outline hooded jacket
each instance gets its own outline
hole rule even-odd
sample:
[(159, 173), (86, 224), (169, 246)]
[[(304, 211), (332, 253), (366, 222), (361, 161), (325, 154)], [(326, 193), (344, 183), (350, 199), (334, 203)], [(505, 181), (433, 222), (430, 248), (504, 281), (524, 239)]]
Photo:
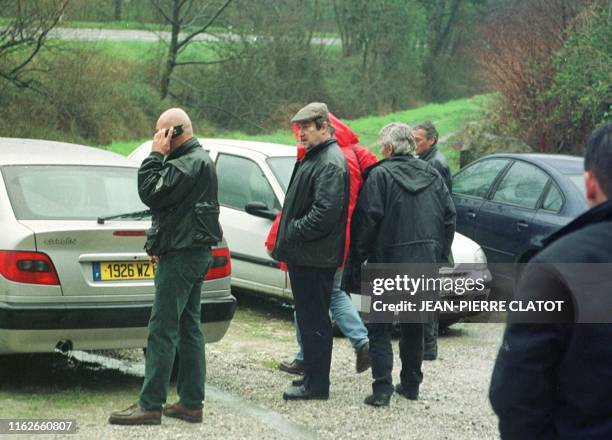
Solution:
[(271, 256), (279, 261), (283, 261), (289, 265), (296, 265), (316, 267), (337, 267), (342, 264), (344, 252), (345, 233), (349, 196), (349, 178), (346, 161), (334, 138), (330, 138), (306, 152), (302, 160), (296, 162), (284, 202), (275, 246)]
[(138, 172), (138, 189), (141, 200), (152, 210), (152, 226), (147, 232), (145, 248), (149, 255), (162, 255), (169, 252), (200, 247), (209, 247), (216, 244), (222, 239), (222, 231), (219, 222), (219, 209), (217, 189), (217, 180), (214, 165), (207, 153), (196, 139), (191, 138), (166, 157), (157, 152), (152, 152), (143, 162)]
[(432, 166), (421, 160), (408, 156), (392, 156), (369, 168), (352, 218), (351, 245), (345, 278), (346, 288), (352, 292), (360, 292), (360, 265), (366, 260), (370, 263), (435, 263), (448, 262), (455, 229), (455, 208), (449, 193), (440, 175)]

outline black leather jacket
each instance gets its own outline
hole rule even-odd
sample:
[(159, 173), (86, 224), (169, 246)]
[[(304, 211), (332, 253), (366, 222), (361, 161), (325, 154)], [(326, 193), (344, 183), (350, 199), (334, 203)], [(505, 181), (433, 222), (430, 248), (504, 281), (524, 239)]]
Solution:
[(138, 173), (138, 189), (141, 200), (152, 210), (152, 225), (147, 234), (145, 249), (149, 255), (162, 255), (168, 252), (200, 247), (209, 247), (218, 243), (222, 237), (222, 231), (218, 220), (219, 210), (217, 191), (217, 179), (214, 166), (208, 154), (195, 138), (191, 138), (165, 158), (161, 153), (153, 152), (143, 162)]
[(349, 176), (345, 158), (337, 144), (335, 139), (331, 138), (308, 151), (303, 159), (296, 163), (285, 199), (273, 257), (288, 264), (317, 267), (338, 267), (342, 265), (344, 251), (345, 235), (349, 196)]

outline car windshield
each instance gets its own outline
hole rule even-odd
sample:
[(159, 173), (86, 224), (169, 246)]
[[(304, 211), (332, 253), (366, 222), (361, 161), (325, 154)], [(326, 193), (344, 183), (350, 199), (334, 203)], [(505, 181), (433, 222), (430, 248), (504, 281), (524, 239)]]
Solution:
[(2, 174), (15, 215), (18, 220), (86, 220), (126, 212), (141, 211), (148, 208), (140, 201), (137, 189), (137, 168), (66, 165), (59, 166), (43, 165), (34, 166), (8, 166), (2, 168)]
[(568, 174), (566, 175), (574, 185), (578, 188), (582, 195), (586, 198), (586, 193), (584, 181), (584, 176), (581, 174)]
[(296, 158), (292, 156), (285, 156), (281, 157), (273, 157), (266, 159), (269, 165), (281, 186), (284, 192), (287, 190), (293, 169), (294, 165), (296, 161)]

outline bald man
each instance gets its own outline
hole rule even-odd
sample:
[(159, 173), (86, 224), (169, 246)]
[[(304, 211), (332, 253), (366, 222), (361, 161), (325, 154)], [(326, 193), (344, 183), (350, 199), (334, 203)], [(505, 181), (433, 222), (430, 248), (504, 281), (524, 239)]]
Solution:
[(144, 382), (138, 402), (125, 410), (113, 413), (108, 421), (112, 424), (133, 425), (152, 425), (161, 423), (162, 407), (165, 403), (173, 364), (177, 351), (180, 359), (177, 386), (179, 401), (162, 409), (164, 415), (195, 423), (202, 422), (202, 406), (204, 398), (204, 377), (205, 365), (203, 336), (201, 330), (201, 288), (203, 279), (212, 261), (210, 248), (223, 238), (218, 220), (219, 214), (216, 173), (212, 162), (207, 153), (193, 136), (192, 124), (187, 114), (181, 109), (174, 108), (166, 111), (158, 119), (150, 154), (143, 162), (138, 173), (138, 188), (141, 199), (152, 210), (152, 225), (147, 234), (145, 249), (158, 266), (155, 276), (155, 298), (149, 323)]

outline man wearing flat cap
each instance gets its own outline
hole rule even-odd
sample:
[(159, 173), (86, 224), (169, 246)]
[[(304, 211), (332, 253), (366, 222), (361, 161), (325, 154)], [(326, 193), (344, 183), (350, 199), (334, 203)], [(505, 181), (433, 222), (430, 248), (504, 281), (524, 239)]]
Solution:
[(301, 161), (296, 162), (285, 199), (275, 247), (272, 254), (275, 259), (287, 263), (293, 293), (298, 326), (301, 334), (304, 352), (304, 380), (294, 381), (283, 395), (284, 400), (328, 400), (330, 382), (329, 378), (332, 347), (332, 325), (328, 314), (334, 277), (337, 267), (341, 266), (344, 254), (345, 234), (349, 195), (349, 176), (346, 161), (332, 134), (327, 106), (323, 103), (310, 103), (299, 111), (291, 120), (297, 125), (300, 139), (307, 152)]

